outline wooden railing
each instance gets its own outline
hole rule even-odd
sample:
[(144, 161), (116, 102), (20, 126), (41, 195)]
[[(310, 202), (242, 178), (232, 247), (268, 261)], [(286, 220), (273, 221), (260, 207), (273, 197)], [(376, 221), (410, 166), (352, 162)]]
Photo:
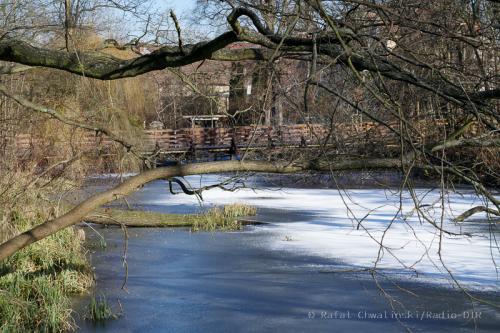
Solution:
[[(398, 137), (384, 126), (371, 122), (365, 122), (356, 124), (337, 124), (332, 127), (319, 124), (301, 124), (276, 127), (264, 126), (239, 126), (231, 128), (184, 128), (176, 130), (169, 129), (159, 130), (144, 130), (142, 137), (138, 140), (138, 145), (145, 154), (155, 151), (170, 152), (184, 152), (190, 149), (219, 149), (229, 148), (233, 139), (238, 148), (256, 147), (303, 146), (317, 145), (326, 143), (343, 145), (348, 146), (358, 144), (377, 143), (387, 145), (393, 145), (398, 143)], [(27, 134), (16, 134), (7, 144), (12, 148), (19, 151), (24, 151), (43, 146), (50, 146), (55, 147), (69, 143), (80, 148), (109, 147), (116, 145), (109, 137), (94, 134), (90, 132), (83, 132), (76, 136), (62, 140), (42, 140)], [(420, 136), (416, 141), (428, 140), (437, 133), (426, 133), (427, 126), (421, 126)]]

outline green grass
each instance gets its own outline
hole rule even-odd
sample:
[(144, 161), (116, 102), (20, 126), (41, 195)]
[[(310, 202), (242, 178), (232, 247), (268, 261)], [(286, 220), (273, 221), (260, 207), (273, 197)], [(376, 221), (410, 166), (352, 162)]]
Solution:
[[(93, 275), (86, 257), (82, 239), (78, 235), (75, 227), (69, 227), (18, 252), (6, 260), (0, 263), (0, 332), (61, 332), (71, 330), (76, 327), (72, 318), (71, 301), (72, 295), (86, 293), (93, 284)], [(54, 208), (45, 200), (42, 194), (31, 191), (10, 201), (4, 196), (4, 201), (0, 203), (0, 230), (8, 231), (0, 235), (0, 243), (17, 233), (28, 229), (51, 218), (54, 213)]]
[[(76, 227), (69, 227), (18, 252), (0, 264), (0, 332), (61, 332), (75, 329), (75, 324), (72, 318), (71, 296), (88, 292), (93, 283), (93, 275), (86, 257), (82, 239), (78, 234)], [(238, 230), (242, 227), (237, 218), (256, 214), (256, 208), (241, 204), (234, 204), (221, 207), (215, 207), (205, 213), (193, 215), (165, 214), (136, 211), (102, 210), (96, 214), (108, 214), (115, 220), (134, 224), (140, 221), (138, 226), (191, 226), (193, 231)], [(36, 194), (19, 201), (21, 209), (4, 209), (0, 204), (0, 230), (4, 231), (0, 236), (0, 243), (16, 233), (21, 232), (52, 217), (54, 210), (46, 200)], [(94, 297), (89, 304), (87, 318), (99, 322), (118, 317), (114, 313), (104, 297)]]
[(111, 307), (107, 301), (104, 295), (100, 295), (98, 298), (95, 294), (87, 308), (87, 312), (86, 319), (94, 322), (95, 323), (102, 323), (107, 320), (116, 319), (120, 316), (114, 313)]
[(5, 332), (39, 331), (46, 332), (59, 332), (72, 329), (74, 325), (71, 315), (71, 308), (70, 295), (81, 294), (87, 291), (93, 282), (90, 268), (83, 253), (81, 245), (71, 227), (16, 253), (5, 262), (0, 265), (0, 331)]
[(196, 216), (191, 227), (193, 231), (211, 231), (220, 230), (229, 231), (240, 230), (242, 226), (238, 219), (239, 217), (256, 215), (257, 209), (254, 207), (243, 204), (233, 204), (220, 207), (216, 207), (211, 209), (207, 212)]

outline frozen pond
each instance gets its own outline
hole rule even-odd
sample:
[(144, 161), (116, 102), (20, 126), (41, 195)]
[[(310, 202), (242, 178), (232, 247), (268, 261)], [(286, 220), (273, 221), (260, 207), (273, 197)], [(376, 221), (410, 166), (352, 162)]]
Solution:
[[(335, 189), (276, 187), (269, 182), (258, 181), (261, 190), (247, 189), (231, 192), (214, 189), (204, 193), (204, 206), (234, 202), (243, 202), (259, 207), (257, 219), (271, 224), (249, 227), (239, 233), (192, 233), (185, 229), (129, 229), (128, 268), (127, 293), (120, 289), (124, 274), (122, 265), (123, 235), (119, 229), (98, 229), (107, 239), (108, 247), (93, 254), (93, 264), (96, 268), (98, 292), (106, 295), (111, 304), (121, 303), (125, 315), (103, 327), (81, 322), (82, 331), (143, 332), (192, 332), (331, 331), (404, 331), (406, 325), (415, 331), (474, 331), (473, 315), (481, 317), (476, 322), (480, 331), (499, 331), (500, 313), (482, 305), (473, 304), (461, 293), (454, 288), (449, 270), (458, 283), (472, 292), (474, 296), (498, 302), (500, 288), (496, 266), (500, 261), (499, 253), (492, 243), (499, 231), (482, 220), (458, 226), (449, 220), (455, 214), (481, 202), (469, 192), (451, 195), (444, 201), (439, 200), (439, 190), (416, 190), (424, 216), (416, 212), (409, 192), (398, 193), (380, 189), (359, 189), (343, 192)], [(202, 209), (194, 197), (169, 194), (166, 182), (159, 181), (148, 185), (132, 196), (129, 201), (136, 207), (163, 212), (188, 213)], [(192, 186), (217, 182), (218, 176), (188, 177)], [(375, 275), (361, 270), (374, 267), (378, 269)], [(443, 235), (432, 223), (450, 233)], [(445, 209), (442, 222), (440, 212), (444, 203)], [(468, 232), (470, 237), (453, 235)], [(438, 257), (440, 239), (442, 260)], [(384, 289), (387, 295), (383, 296), (379, 288)]]

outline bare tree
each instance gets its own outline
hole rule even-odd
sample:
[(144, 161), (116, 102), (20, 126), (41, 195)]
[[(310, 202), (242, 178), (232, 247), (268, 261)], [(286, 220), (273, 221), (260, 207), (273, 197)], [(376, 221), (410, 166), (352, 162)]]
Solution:
[[(498, 39), (498, 3), (494, 1), (422, 1), (409, 4), (391, 0), (374, 2), (359, 0), (332, 1), (306, 0), (268, 3), (249, 1), (208, 2), (204, 12), (213, 16), (215, 26), (221, 17), (227, 17), (227, 31), (207, 40), (191, 43), (183, 41), (180, 27), (175, 43), (162, 45), (152, 52), (129, 59), (122, 59), (105, 53), (73, 48), (59, 49), (26, 41), (23, 34), (7, 33), (0, 39), (0, 59), (17, 65), (53, 68), (89, 78), (111, 80), (137, 76), (156, 71), (176, 68), (208, 60), (219, 61), (258, 61), (268, 70), (270, 93), (306, 122), (314, 116), (331, 125), (331, 130), (337, 122), (356, 122), (359, 117), (368, 119), (396, 138), (397, 147), (392, 151), (365, 148), (349, 159), (338, 153), (338, 139), (332, 131), (320, 142), (319, 148), (308, 154), (293, 154), (279, 161), (244, 161), (218, 162), (163, 168), (147, 171), (106, 192), (97, 194), (61, 216), (14, 237), (0, 245), (0, 261), (26, 246), (80, 221), (88, 214), (101, 205), (124, 196), (150, 181), (169, 177), (212, 172), (246, 171), (286, 173), (292, 172), (390, 168), (400, 170), (405, 176), (404, 185), (414, 194), (406, 177), (414, 170), (432, 174), (440, 180), (444, 193), (445, 179), (470, 185), (484, 200), (485, 204), (463, 214), (459, 219), (464, 219), (478, 212), (487, 212), (488, 216), (499, 215), (500, 203), (490, 185), (498, 185), (499, 112)], [(297, 60), (305, 68), (303, 79), (285, 83), (279, 73), (280, 63)], [(254, 48), (232, 49), (227, 46), (237, 42), (247, 42), (259, 46)], [(422, 213), (422, 218), (444, 234), (450, 232)], [(380, 132), (372, 132), (381, 141), (385, 140)], [(39, 111), (46, 109), (30, 105), (24, 105)], [(3, 94), (15, 99), (7, 88)], [(119, 137), (111, 133), (105, 133), (119, 141)], [(414, 196), (416, 210), (420, 209), (418, 201)], [(112, 43), (110, 47), (120, 47), (119, 43)]]

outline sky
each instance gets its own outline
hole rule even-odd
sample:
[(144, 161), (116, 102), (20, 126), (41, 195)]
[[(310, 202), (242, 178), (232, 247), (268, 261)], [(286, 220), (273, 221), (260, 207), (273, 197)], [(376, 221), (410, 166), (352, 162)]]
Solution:
[(169, 9), (173, 9), (176, 13), (178, 15), (183, 15), (189, 13), (189, 11), (193, 10), (195, 5), (195, 0), (155, 0), (155, 3), (161, 8), (163, 8), (167, 10)]
[[(163, 14), (166, 20), (162, 22), (161, 29), (167, 32), (166, 33), (168, 40), (176, 42), (177, 36), (172, 21), (169, 16), (168, 12), (173, 9), (180, 23), (184, 42), (187, 43), (193, 43), (203, 39), (212, 38), (218, 33), (210, 26), (205, 22), (197, 21), (193, 24), (193, 12), (196, 6), (196, 0), (152, 0), (150, 4), (154, 7), (149, 9), (157, 9), (157, 14)], [(138, 19), (129, 16), (128, 21), (122, 17), (118, 17), (118, 30), (113, 30), (110, 34), (105, 36), (105, 38), (111, 38), (119, 40), (130, 40), (143, 34), (145, 22), (142, 17)], [(120, 26), (124, 21), (128, 22), (128, 26)], [(154, 22), (151, 26), (155, 26)]]
[(153, 3), (161, 10), (167, 12), (171, 9), (174, 11), (179, 20), (184, 37), (186, 43), (190, 43), (198, 41), (201, 39), (212, 38), (221, 33), (207, 22), (203, 21), (199, 21), (193, 22), (193, 12), (196, 6), (196, 0), (153, 0)]

